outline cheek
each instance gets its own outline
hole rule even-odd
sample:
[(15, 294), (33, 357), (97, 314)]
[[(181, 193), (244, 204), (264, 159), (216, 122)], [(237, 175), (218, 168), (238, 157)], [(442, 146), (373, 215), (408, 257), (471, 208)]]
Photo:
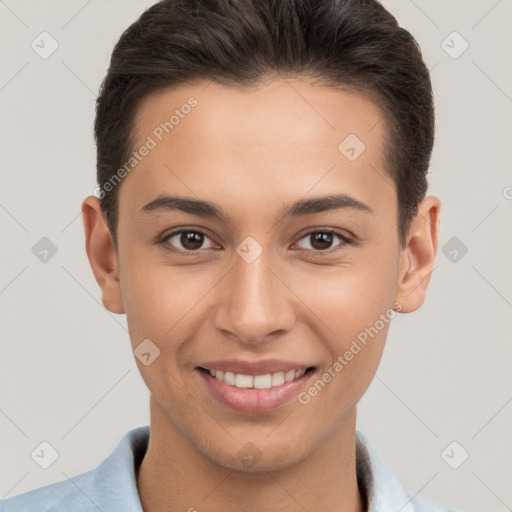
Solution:
[[(136, 267), (134, 258), (132, 268), (126, 267), (123, 284), (123, 295), (131, 344), (137, 366), (144, 381), (157, 401), (163, 403), (171, 398), (175, 401), (180, 394), (180, 363), (187, 360), (186, 352), (188, 347), (188, 340), (193, 339), (190, 330), (190, 313), (202, 295), (196, 288), (197, 282), (185, 279), (183, 272), (157, 265), (138, 270), (144, 266)], [(144, 359), (143, 354), (150, 352), (149, 358)]]
[(125, 261), (121, 273), (122, 290), (128, 325), (132, 344), (135, 345), (143, 339), (148, 338), (160, 344), (166, 334), (173, 326), (184, 307), (183, 284), (177, 276), (165, 276), (164, 267), (137, 265), (135, 257)]
[(357, 404), (367, 389), (374, 377), (381, 359), (391, 319), (394, 316), (392, 310), (388, 310), (388, 316), (384, 313), (383, 319), (377, 315), (376, 319), (366, 321), (357, 321), (349, 314), (338, 315), (338, 322), (334, 327), (338, 329), (335, 336), (330, 337), (328, 342), (329, 346), (330, 360), (326, 365), (320, 368), (316, 377), (298, 398), (300, 403), (306, 405), (310, 404), (318, 410), (317, 418), (329, 416), (334, 423), (341, 422), (345, 417)]
[(160, 262), (149, 265), (137, 265), (135, 257), (131, 261), (132, 266), (125, 265), (126, 272), (121, 274), (123, 294), (130, 336), (134, 349), (143, 339), (150, 338), (161, 350), (161, 356), (169, 357), (169, 363), (176, 359), (176, 352), (187, 348), (187, 340), (193, 338), (194, 330), (198, 328), (196, 317), (204, 314), (204, 308), (208, 305), (209, 295), (218, 280), (218, 276), (209, 269), (192, 271), (191, 268), (166, 266)]
[(343, 350), (347, 342), (355, 338), (367, 328), (373, 326), (386, 312), (393, 317), (392, 307), (396, 289), (397, 261), (392, 257), (370, 258), (365, 255), (364, 259), (349, 261), (342, 266), (331, 268), (320, 268), (313, 272), (298, 275), (294, 285), (295, 289), (300, 290), (300, 297), (307, 308), (313, 311), (317, 317), (317, 321), (323, 323), (329, 336), (333, 339), (332, 346), (339, 351)]
[[(301, 276), (302, 301), (316, 314), (312, 319), (312, 328), (317, 330), (320, 325), (324, 334), (321, 338), (330, 360), (320, 371), (319, 378), (321, 382), (317, 383), (308, 395), (304, 397), (305, 402), (314, 396), (322, 394), (325, 398), (319, 400), (329, 409), (331, 399), (340, 404), (349, 402), (355, 405), (369, 385), (380, 362), (390, 324), (396, 314), (392, 309), (396, 285), (397, 261), (391, 251), (386, 252), (382, 249), (374, 254), (351, 260), (346, 266)], [(325, 393), (321, 392), (325, 386), (332, 390)]]

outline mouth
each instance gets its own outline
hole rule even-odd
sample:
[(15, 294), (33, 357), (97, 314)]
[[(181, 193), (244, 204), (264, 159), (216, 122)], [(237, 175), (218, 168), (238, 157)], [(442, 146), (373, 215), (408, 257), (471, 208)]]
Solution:
[(207, 391), (216, 401), (221, 406), (244, 414), (255, 415), (273, 411), (298, 398), (299, 393), (306, 387), (308, 382), (316, 372), (316, 367), (312, 366), (293, 370), (272, 372), (254, 375), (197, 367), (198, 373), (206, 387)]
[(315, 370), (314, 365), (306, 368), (286, 371), (279, 371), (270, 373), (252, 375), (241, 373), (237, 373), (230, 371), (223, 371), (198, 367), (199, 370), (209, 375), (219, 381), (233, 387), (247, 389), (267, 389), (279, 387), (285, 384), (299, 379), (307, 373)]

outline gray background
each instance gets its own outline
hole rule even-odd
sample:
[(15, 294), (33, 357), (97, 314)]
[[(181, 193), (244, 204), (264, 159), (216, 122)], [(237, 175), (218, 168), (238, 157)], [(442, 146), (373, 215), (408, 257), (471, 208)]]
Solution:
[[(112, 315), (101, 305), (100, 292), (86, 258), (80, 203), (95, 188), (95, 149), (92, 136), (95, 95), (106, 70), (113, 45), (123, 30), (153, 2), (140, 0), (74, 0), (70, 1), (0, 0), (1, 34), (0, 118), (1, 164), (0, 212), (2, 236), (0, 288), (1, 328), (0, 381), (0, 499), (91, 470), (110, 453), (126, 430), (148, 423), (148, 395), (131, 353), (124, 315)], [(512, 312), (511, 253), (512, 185), (510, 144), (512, 135), (511, 0), (450, 1), (388, 0), (383, 3), (417, 39), (431, 68), (437, 106), (437, 141), (432, 163), (430, 192), (443, 201), (441, 243), (426, 303), (419, 311), (395, 318), (378, 374), (359, 406), (359, 426), (408, 490), (468, 512), (512, 510), (512, 421), (511, 322)], [(45, 60), (30, 47), (43, 30), (49, 32), (60, 47)], [(59, 453), (49, 469), (41, 469), (30, 455), (45, 440)], [(45, 236), (58, 250), (43, 263), (32, 249)], [(470, 46), (460, 56), (465, 39)]]

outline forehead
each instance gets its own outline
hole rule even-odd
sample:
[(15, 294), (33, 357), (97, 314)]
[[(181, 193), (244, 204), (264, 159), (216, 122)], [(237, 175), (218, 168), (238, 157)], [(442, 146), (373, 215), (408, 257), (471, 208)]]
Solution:
[[(151, 142), (152, 148), (125, 180), (128, 186), (123, 186), (132, 197), (132, 203), (141, 206), (154, 198), (156, 193), (177, 189), (207, 199), (225, 196), (237, 197), (248, 206), (252, 201), (259, 206), (266, 201), (285, 199), (284, 194), (294, 199), (310, 191), (320, 194), (335, 188), (340, 192), (350, 191), (365, 202), (378, 201), (379, 190), (382, 201), (394, 199), (394, 187), (384, 171), (385, 125), (381, 109), (362, 93), (329, 88), (298, 79), (278, 79), (256, 87), (228, 87), (212, 82), (199, 82), (159, 91), (145, 98), (138, 108), (134, 125), (135, 150)], [(385, 183), (390, 190), (384, 195), (382, 189)]]
[[(291, 142), (290, 138), (283, 139), (283, 127), (288, 133), (292, 127), (297, 143), (308, 142), (311, 146), (325, 135), (321, 132), (330, 131), (340, 136), (345, 132), (356, 134), (361, 138), (373, 142), (381, 135), (383, 112), (364, 94), (355, 90), (343, 90), (315, 84), (305, 79), (282, 78), (249, 87), (241, 86), (228, 87), (214, 82), (201, 81), (158, 91), (144, 98), (135, 115), (134, 132), (138, 140), (155, 130), (161, 122), (169, 121), (174, 114), (172, 133), (177, 138), (183, 130), (175, 130), (182, 121), (188, 118), (187, 125), (193, 124), (194, 129), (199, 135), (202, 127), (209, 132), (208, 139), (225, 140), (226, 135), (240, 142), (248, 142), (246, 136), (249, 131), (251, 142), (263, 139), (268, 144), (268, 135), (279, 133), (274, 143)], [(191, 101), (191, 97), (196, 105), (192, 109), (187, 106)], [(215, 132), (211, 132), (210, 127), (215, 122)]]

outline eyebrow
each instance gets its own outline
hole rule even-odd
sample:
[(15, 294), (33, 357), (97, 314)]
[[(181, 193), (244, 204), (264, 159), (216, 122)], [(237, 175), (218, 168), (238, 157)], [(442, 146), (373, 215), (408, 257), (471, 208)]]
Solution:
[[(346, 194), (336, 194), (307, 199), (302, 199), (284, 207), (278, 215), (278, 218), (307, 216), (329, 211), (341, 209), (350, 209), (370, 213), (374, 213), (370, 206)], [(205, 218), (213, 218), (225, 222), (228, 220), (228, 215), (221, 207), (212, 202), (174, 195), (166, 195), (162, 194), (140, 209), (145, 214), (160, 213), (164, 213), (168, 211), (179, 210), (189, 214)]]

